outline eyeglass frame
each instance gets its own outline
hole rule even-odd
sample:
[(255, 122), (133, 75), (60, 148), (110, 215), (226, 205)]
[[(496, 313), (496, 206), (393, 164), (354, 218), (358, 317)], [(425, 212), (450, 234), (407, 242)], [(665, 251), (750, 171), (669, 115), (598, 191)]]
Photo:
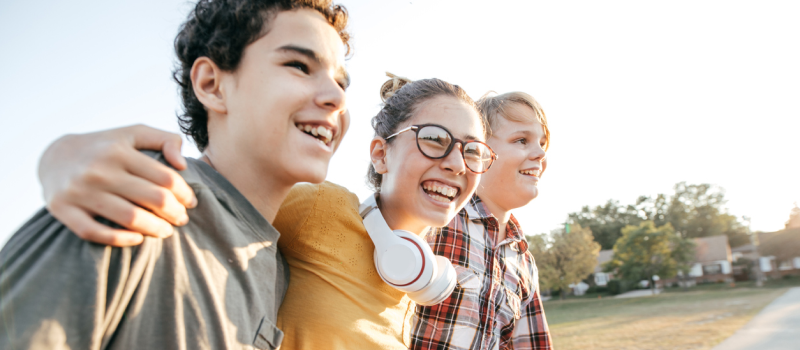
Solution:
[[(451, 152), (457, 142), (461, 145), (462, 160), (466, 168), (471, 172), (477, 174), (482, 174), (489, 170), (495, 160), (499, 159), (499, 155), (497, 155), (489, 145), (482, 141), (472, 140), (465, 141), (454, 137), (451, 131), (442, 125), (431, 123), (427, 123), (425, 124), (411, 125), (383, 139), (387, 141), (393, 137), (410, 130), (415, 130), (415, 142), (419, 151), (427, 158), (436, 160), (446, 158)], [(440, 128), (446, 132), (453, 141), (448, 147), (443, 156), (439, 157), (431, 157), (424, 152), (419, 144), (419, 130), (427, 126), (432, 126)], [(487, 166), (485, 170), (481, 172), (477, 172), (470, 168), (466, 162), (465, 147), (466, 143), (479, 143), (487, 147), (491, 153), (492, 162)]]

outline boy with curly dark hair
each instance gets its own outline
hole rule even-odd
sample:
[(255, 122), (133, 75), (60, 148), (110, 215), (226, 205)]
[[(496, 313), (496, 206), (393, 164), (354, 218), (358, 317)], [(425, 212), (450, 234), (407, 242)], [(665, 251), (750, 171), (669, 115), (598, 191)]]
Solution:
[[(178, 34), (174, 44), (180, 64), (174, 75), (181, 89), (185, 112), (179, 117), (183, 131), (193, 138), (204, 156), (199, 160), (191, 160), (180, 174), (197, 196), (197, 206), (188, 211), (189, 220), (167, 239), (145, 238), (141, 246), (114, 248), (84, 241), (66, 227), (67, 219), (80, 232), (100, 225), (91, 216), (113, 217), (131, 203), (115, 199), (86, 210), (91, 214), (63, 208), (49, 208), (60, 213), (59, 220), (43, 208), (11, 238), (0, 253), (0, 349), (240, 349), (271, 349), (279, 347), (284, 333), (275, 326), (278, 308), (287, 289), (288, 268), (276, 245), (279, 233), (271, 226), (280, 205), (295, 182), (323, 182), (331, 156), (347, 128), (344, 90), (349, 82), (342, 63), (349, 50), (345, 9), (325, 0), (200, 0)], [(140, 163), (165, 162), (162, 154), (137, 155)], [(123, 194), (135, 179), (120, 177), (113, 186)], [(142, 200), (160, 193), (127, 193)], [(143, 216), (135, 215), (121, 224), (134, 224)]]

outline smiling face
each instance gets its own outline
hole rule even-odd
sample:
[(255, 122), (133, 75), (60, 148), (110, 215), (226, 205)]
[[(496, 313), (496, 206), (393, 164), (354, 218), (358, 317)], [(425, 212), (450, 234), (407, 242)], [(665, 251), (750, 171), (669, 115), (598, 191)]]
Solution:
[(537, 121), (536, 115), (532, 109), (527, 106), (516, 103), (505, 109), (506, 113), (514, 114), (513, 119), (522, 121), (509, 120), (502, 116), (498, 116), (492, 128), (492, 135), (486, 142), (499, 156), (492, 165), (492, 169), (483, 175), (478, 190), (479, 197), (490, 206), (495, 206), (505, 211), (521, 207), (527, 204), (538, 196), (538, 184), (539, 178), (546, 167), (545, 148), (547, 140), (544, 128), (541, 123)]
[(345, 112), (345, 88), (349, 82), (343, 67), (344, 51), (343, 43), (336, 31), (318, 11), (306, 9), (279, 12), (271, 21), (267, 34), (246, 47), (242, 60), (234, 72), (222, 72), (221, 91), (225, 93), (227, 113), (223, 115), (209, 115), (210, 148), (224, 148), (225, 157), (234, 157), (244, 167), (255, 168), (256, 176), (270, 176), (283, 183), (309, 182), (318, 183), (325, 179), (330, 158), (340, 143), (349, 123), (349, 117)]
[[(415, 132), (407, 131), (393, 138), (391, 143), (385, 145), (385, 156), (381, 159), (373, 155), (373, 164), (382, 175), (380, 194), (382, 211), (389, 225), (394, 229), (402, 229), (417, 233), (430, 226), (434, 227), (445, 226), (466, 204), (471, 197), (480, 179), (480, 175), (473, 173), (466, 168), (460, 149), (460, 145), (456, 144), (448, 156), (441, 159), (428, 159), (417, 148)], [(446, 96), (438, 96), (417, 105), (412, 117), (404, 123), (398, 126), (397, 131), (412, 125), (427, 124), (437, 124), (449, 130), (455, 138), (463, 140), (484, 140), (484, 134), (480, 118), (476, 110), (471, 106), (454, 97)], [(377, 136), (373, 143), (373, 151), (377, 142), (386, 142)]]

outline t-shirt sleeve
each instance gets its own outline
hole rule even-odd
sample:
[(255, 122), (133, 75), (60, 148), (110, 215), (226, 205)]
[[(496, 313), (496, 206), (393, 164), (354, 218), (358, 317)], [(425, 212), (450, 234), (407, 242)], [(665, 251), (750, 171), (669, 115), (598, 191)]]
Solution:
[(161, 240), (147, 239), (140, 247), (114, 248), (85, 241), (79, 238), (51, 215), (46, 209), (42, 209), (18, 231), (14, 234), (0, 252), (0, 349), (102, 349), (113, 335), (142, 276), (150, 271), (155, 261), (155, 248)]

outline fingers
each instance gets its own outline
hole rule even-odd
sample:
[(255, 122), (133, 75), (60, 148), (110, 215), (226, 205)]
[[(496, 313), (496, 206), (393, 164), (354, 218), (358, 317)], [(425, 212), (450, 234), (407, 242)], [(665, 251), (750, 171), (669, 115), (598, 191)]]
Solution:
[(189, 218), (185, 207), (175, 198), (174, 193), (167, 189), (135, 175), (125, 174), (115, 181), (114, 186), (109, 191), (150, 211), (157, 216), (176, 226), (182, 226), (188, 223)]
[(135, 149), (143, 149), (161, 151), (164, 155), (167, 161), (174, 167), (179, 170), (183, 170), (187, 167), (186, 160), (181, 155), (181, 148), (182, 140), (180, 136), (176, 134), (156, 129), (143, 125), (136, 125), (126, 128), (121, 129), (131, 138), (131, 143)]
[(81, 203), (81, 207), (87, 212), (97, 216), (100, 216), (113, 222), (130, 230), (135, 231), (147, 236), (162, 238), (170, 236), (173, 232), (173, 226), (169, 223), (150, 212), (137, 206), (130, 202), (115, 195), (104, 192), (88, 197)]
[[(125, 168), (131, 174), (139, 177), (165, 189), (171, 193), (170, 198), (164, 199), (156, 203), (137, 203), (146, 207), (159, 213), (174, 213), (169, 216), (175, 218), (185, 216), (186, 213), (185, 208), (194, 208), (197, 204), (197, 200), (194, 192), (181, 176), (175, 171), (153, 159), (137, 151), (130, 151), (130, 157), (126, 157)], [(174, 203), (181, 203), (180, 208), (172, 206), (173, 202), (172, 199), (175, 199)], [(172, 222), (177, 225), (183, 225), (176, 222)]]
[(76, 235), (82, 239), (97, 243), (120, 247), (137, 245), (142, 243), (144, 236), (138, 233), (110, 227), (99, 223), (83, 210), (76, 207), (69, 206), (65, 206), (60, 208), (50, 210), (51, 214), (73, 231)]

